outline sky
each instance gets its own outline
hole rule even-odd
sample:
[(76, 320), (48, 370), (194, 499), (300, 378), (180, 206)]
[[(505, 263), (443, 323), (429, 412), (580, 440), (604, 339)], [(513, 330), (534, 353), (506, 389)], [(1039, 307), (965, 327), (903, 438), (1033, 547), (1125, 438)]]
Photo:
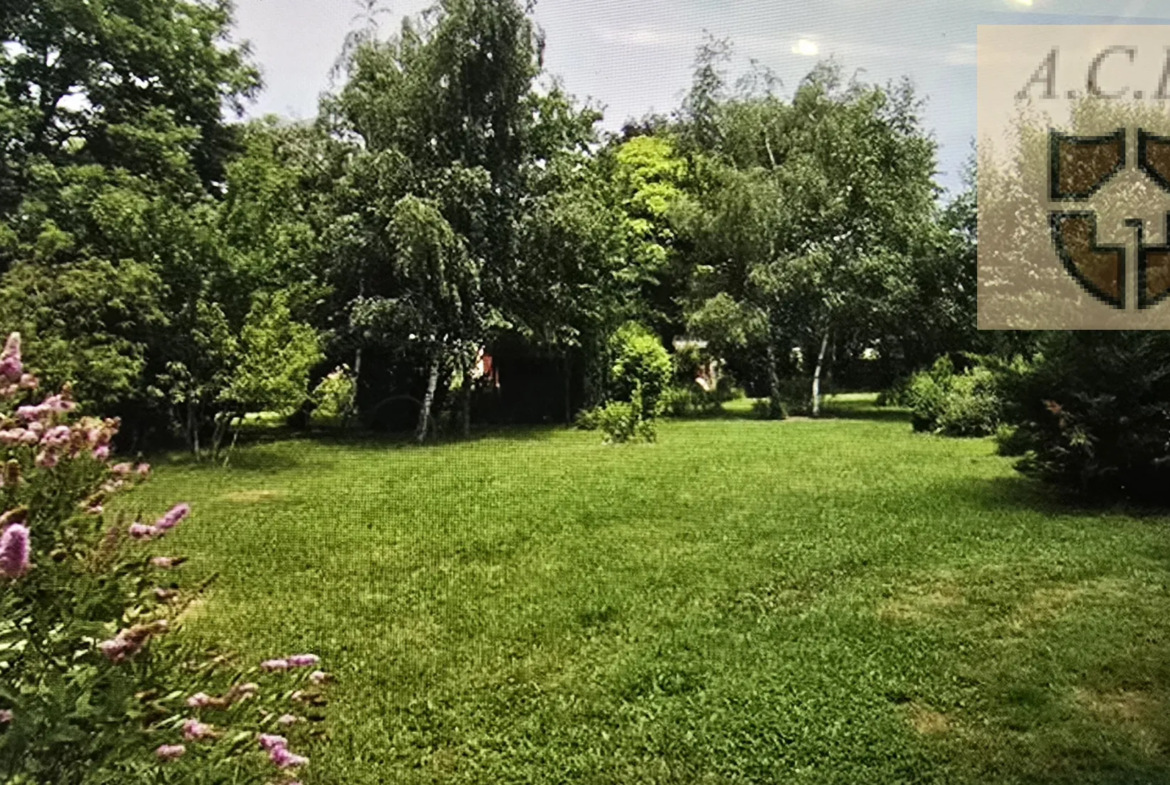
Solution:
[[(851, 74), (861, 68), (863, 80), (882, 83), (908, 76), (927, 103), (922, 119), (940, 147), (937, 182), (953, 194), (961, 188), (961, 168), (972, 152), (976, 131), (976, 37), (979, 24), (1170, 24), (1170, 0), (538, 0), (533, 17), (546, 33), (546, 70), (560, 78), (568, 92), (605, 108), (604, 128), (617, 131), (627, 119), (676, 109), (689, 85), (696, 47), (710, 34), (734, 43), (731, 77), (744, 72), (753, 58), (780, 77), (783, 92), (787, 96), (818, 60), (833, 57)], [(330, 88), (329, 72), (358, 11), (352, 0), (237, 0), (237, 39), (249, 41), (264, 75), (265, 89), (248, 111), (248, 117), (273, 113), (301, 121), (315, 116), (319, 95)], [(397, 29), (403, 16), (420, 12), (431, 0), (389, 0), (382, 25), (387, 32)]]

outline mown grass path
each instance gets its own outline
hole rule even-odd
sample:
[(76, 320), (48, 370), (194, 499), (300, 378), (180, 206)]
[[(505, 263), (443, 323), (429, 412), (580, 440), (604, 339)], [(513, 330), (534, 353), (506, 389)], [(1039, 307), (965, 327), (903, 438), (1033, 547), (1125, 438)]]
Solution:
[(303, 778), (309, 783), (895, 783), (1170, 783), (1170, 518), (1063, 506), (1013, 471), (986, 440), (949, 440), (912, 434), (905, 419), (852, 401), (836, 420), (774, 423), (733, 418), (665, 423), (656, 446), (603, 447), (597, 434), (555, 429), (507, 432), (425, 450), (387, 442), (281, 442), (242, 449), (227, 470), (161, 464), (156, 479), (126, 501), (161, 509), (174, 500), (191, 501), (195, 513), (166, 547), (196, 557), (184, 570), (222, 573), (208, 604), (189, 628), (258, 658), (303, 648), (318, 652), (338, 677), (329, 711), (332, 742)]

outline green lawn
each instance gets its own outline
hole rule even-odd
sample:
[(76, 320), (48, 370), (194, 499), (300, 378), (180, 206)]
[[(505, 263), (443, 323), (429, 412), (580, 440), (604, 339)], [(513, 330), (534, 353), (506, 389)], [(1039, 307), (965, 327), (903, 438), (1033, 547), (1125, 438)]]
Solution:
[(597, 434), (549, 428), (505, 431), (465, 443), (421, 449), (390, 442), (281, 442), (240, 449), (228, 470), (161, 464), (156, 479), (127, 500), (161, 510), (172, 501), (191, 501), (195, 512), (166, 547), (192, 556), (191, 577), (222, 572), (208, 606), (189, 627), (257, 658), (307, 649), (318, 652), (338, 677), (329, 711), (332, 740), (303, 777), (310, 783), (695, 783), (760, 782), (1115, 783), (1170, 782), (1170, 518), (1061, 506), (1044, 489), (1018, 477), (987, 440), (959, 441), (912, 434), (904, 417), (855, 398), (836, 402), (837, 419), (775, 423), (748, 419), (745, 406), (723, 418), (665, 423), (656, 446), (605, 447)]

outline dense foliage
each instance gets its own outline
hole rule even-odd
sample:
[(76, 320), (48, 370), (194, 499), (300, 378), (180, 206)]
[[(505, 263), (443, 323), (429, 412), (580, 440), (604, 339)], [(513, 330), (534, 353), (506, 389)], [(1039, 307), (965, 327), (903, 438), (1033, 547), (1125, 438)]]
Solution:
[(976, 362), (957, 374), (950, 355), (943, 355), (929, 370), (918, 373), (910, 380), (904, 401), (912, 410), (912, 422), (914, 429), (949, 436), (986, 436), (995, 433), (1003, 418), (1003, 404), (999, 377), (986, 365)]
[(1126, 498), (1170, 503), (1170, 340), (1164, 332), (1080, 332), (1046, 334), (1039, 354), (1029, 369), (1017, 375), (1009, 386), (1009, 418), (1016, 431), (1007, 442), (1008, 452), (1022, 453), (1020, 467), (1024, 472), (1078, 491), (1109, 498)]
[[(243, 669), (230, 655), (206, 652), (178, 638), (185, 611), (205, 587), (181, 585), (174, 576), (184, 559), (157, 548), (190, 514), (189, 504), (176, 505), (152, 523), (105, 515), (104, 507), (115, 495), (148, 479), (148, 465), (114, 461), (110, 445), (120, 425), (116, 419), (77, 418), (69, 387), (36, 402), (39, 379), (24, 371), (19, 334), (12, 334), (0, 358), (0, 443), (4, 459), (0, 529), (0, 779), (7, 783), (37, 782), (70, 783), (171, 782), (176, 773), (189, 783), (262, 783), (281, 770), (291, 774), (309, 760), (289, 750), (289, 739), (274, 735), (287, 726), (302, 745), (307, 733), (299, 727), (309, 699), (321, 704), (324, 671), (280, 681), (262, 673), (314, 666), (319, 658), (310, 654)], [(301, 702), (288, 700), (296, 686), (302, 686)]]
[[(972, 199), (962, 197), (944, 212), (934, 206), (934, 145), (919, 122), (919, 102), (906, 84), (885, 87), (844, 80), (839, 65), (820, 65), (784, 100), (772, 75), (757, 69), (731, 87), (731, 44), (711, 40), (698, 51), (693, 88), (676, 114), (629, 123), (620, 137), (599, 132), (600, 111), (577, 103), (543, 67), (544, 38), (517, 0), (444, 0), (388, 37), (378, 34), (376, 2), (348, 38), (335, 72), (338, 81), (313, 124), (229, 123), (222, 110), (237, 109), (261, 87), (246, 47), (231, 41), (232, 5), (228, 0), (172, 0), (147, 7), (125, 0), (91, 4), (11, 3), (0, 16), (1, 123), (14, 140), (0, 154), (1, 321), (23, 332), (47, 383), (73, 382), (79, 401), (124, 419), (124, 439), (148, 445), (177, 435), (196, 453), (214, 452), (240, 414), (261, 409), (295, 412), (329, 368), (352, 367), (355, 407), (368, 413), (392, 397), (417, 405), (416, 436), (425, 441), (439, 406), (467, 432), (489, 386), (473, 384), (477, 357), (500, 346), (556, 361), (565, 412), (631, 396), (613, 387), (611, 338), (630, 319), (644, 322), (664, 347), (683, 336), (704, 339), (734, 381), (769, 399), (772, 417), (787, 409), (816, 411), (832, 370), (877, 345), (887, 379), (913, 372), (944, 350), (969, 349), (973, 271)], [(681, 411), (707, 405), (684, 385), (671, 408)]]

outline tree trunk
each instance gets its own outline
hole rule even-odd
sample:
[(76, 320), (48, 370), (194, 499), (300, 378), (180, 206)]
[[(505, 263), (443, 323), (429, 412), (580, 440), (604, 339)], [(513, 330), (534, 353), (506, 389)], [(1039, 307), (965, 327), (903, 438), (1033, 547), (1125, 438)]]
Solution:
[(472, 374), (472, 361), (465, 356), (463, 364), (461, 384), (461, 430), (463, 438), (469, 438), (471, 425)]
[(420, 411), (415, 437), (420, 445), (426, 441), (431, 410), (437, 386), (442, 356), (440, 352), (436, 351), (432, 359), (428, 377), (428, 382), (425, 396)]
[(829, 342), (830, 334), (830, 330), (826, 329), (823, 336), (814, 373), (812, 385), (812, 417), (818, 417), (820, 412), (821, 388), (821, 379), (824, 366), (824, 362)]
[(189, 399), (187, 402), (187, 421), (188, 443), (194, 454), (196, 461), (200, 460), (201, 456), (198, 421), (195, 402)]
[(230, 410), (221, 414), (216, 420), (215, 428), (213, 434), (211, 450), (212, 460), (216, 460), (220, 457), (222, 444), (224, 439), (228, 433), (233, 431), (233, 423), (236, 418), (236, 414)]
[(564, 372), (564, 405), (565, 421), (567, 425), (573, 423), (571, 394), (572, 390), (572, 379), (571, 375), (572, 369), (571, 356), (568, 350), (566, 350), (563, 358)]
[(781, 390), (777, 355), (774, 341), (770, 337), (767, 344), (767, 360), (769, 384), (769, 419), (779, 419), (783, 418), (782, 394)]
[(825, 370), (824, 391), (824, 395), (830, 396), (836, 394), (837, 390), (835, 386), (834, 372), (837, 362), (837, 339), (835, 335), (831, 341), (828, 355), (829, 361)]
[[(343, 419), (343, 428), (348, 427), (351, 422), (356, 419), (357, 407), (357, 401), (359, 393), (359, 387), (361, 375), (362, 355), (362, 337), (358, 336), (358, 343), (355, 353), (355, 359), (353, 372), (354, 382), (352, 406)], [(364, 278), (359, 278), (358, 286), (359, 290), (359, 298), (363, 298), (364, 294), (365, 282)]]
[(344, 413), (342, 425), (346, 429), (354, 420), (357, 412), (357, 402), (360, 379), (362, 360), (362, 347), (359, 345), (355, 352), (355, 359), (353, 377), (353, 392), (348, 410)]
[(602, 348), (599, 339), (591, 335), (583, 358), (584, 366), (584, 407), (592, 408), (600, 404), (602, 397), (602, 372), (601, 368), (602, 360), (601, 354)]

